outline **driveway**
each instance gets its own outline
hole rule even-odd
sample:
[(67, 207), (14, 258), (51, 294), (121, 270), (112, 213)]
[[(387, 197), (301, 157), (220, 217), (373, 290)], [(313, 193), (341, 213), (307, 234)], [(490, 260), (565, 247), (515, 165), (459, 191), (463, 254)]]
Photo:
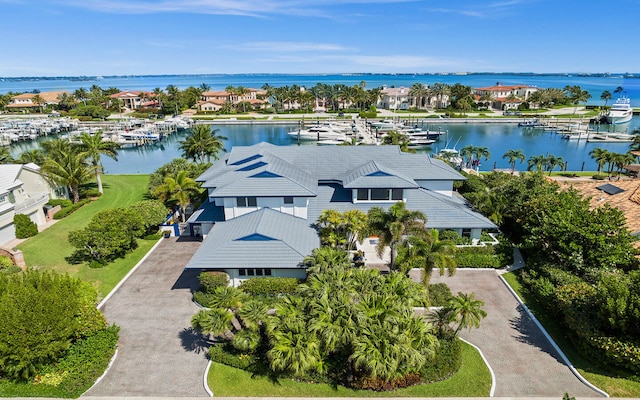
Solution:
[[(453, 277), (441, 276), (434, 270), (431, 283), (446, 283), (454, 294), (461, 292), (469, 293), (474, 292), (477, 298), (485, 302), (485, 310), (488, 315), (482, 322), (479, 329), (461, 331), (460, 336), (479, 347), (495, 373), (496, 379), (495, 397), (554, 397), (561, 398), (565, 392), (577, 397), (601, 397), (598, 393), (588, 387), (575, 377), (552, 346), (498, 276), (497, 271), (487, 270), (458, 270)], [(413, 278), (420, 277), (418, 272)]]
[(118, 354), (114, 363), (102, 380), (83, 396), (154, 397), (209, 397), (203, 386), (203, 376), (207, 363), (204, 338), (190, 330), (190, 319), (199, 309), (191, 302), (191, 287), (197, 284), (197, 271), (182, 272), (184, 267), (201, 242), (172, 238), (161, 240), (159, 245), (106, 303), (103, 311), (109, 323), (114, 323), (121, 327)]

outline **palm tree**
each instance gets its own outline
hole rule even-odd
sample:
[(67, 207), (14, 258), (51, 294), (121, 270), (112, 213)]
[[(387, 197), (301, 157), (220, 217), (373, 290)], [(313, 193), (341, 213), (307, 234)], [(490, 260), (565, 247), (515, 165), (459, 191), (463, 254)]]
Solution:
[(613, 95), (608, 90), (604, 90), (606, 91), (603, 91), (600, 97), (600, 99), (604, 101), (604, 104), (603, 109), (607, 109), (606, 108), (608, 101), (613, 99)]
[(478, 160), (479, 162), (482, 157), (486, 160), (488, 160), (489, 159), (491, 154), (488, 148), (484, 146), (479, 146), (474, 148), (473, 153), (477, 160)]
[(460, 149), (460, 156), (465, 160), (465, 164), (468, 168), (470, 166), (473, 159), (474, 152), (475, 150), (475, 146), (471, 145), (467, 145)]
[(206, 92), (210, 90), (211, 88), (211, 86), (205, 83), (202, 83), (199, 87), (199, 88), (201, 91), (202, 92)]
[(454, 276), (456, 269), (456, 264), (454, 256), (456, 251), (455, 243), (449, 240), (439, 240), (439, 230), (432, 229), (425, 234), (414, 235), (407, 238), (402, 244), (399, 250), (398, 263), (400, 265), (404, 264), (406, 272), (412, 268), (423, 268), (422, 281), (425, 287), (428, 287), (432, 271), (435, 268), (439, 269), (441, 276), (446, 273), (450, 276)]
[(545, 163), (545, 156), (543, 155), (532, 155), (534, 156), (530, 156), (527, 162), (528, 165), (527, 170), (531, 171), (534, 167), (538, 171), (542, 171), (544, 167)]
[(272, 347), (267, 353), (271, 367), (275, 370), (292, 372), (295, 376), (301, 376), (310, 371), (322, 371), (324, 367), (320, 350), (320, 342), (317, 336), (307, 331), (301, 327), (291, 330), (276, 330), (272, 335), (271, 341)]
[(514, 174), (515, 170), (515, 165), (516, 161), (520, 161), (520, 163), (523, 163), (525, 159), (525, 155), (521, 149), (517, 150), (510, 149), (510, 150), (505, 153), (502, 158), (508, 158), (508, 161), (511, 165), (511, 173)]
[(458, 291), (458, 295), (451, 298), (446, 308), (451, 314), (451, 321), (458, 324), (454, 333), (457, 335), (461, 328), (468, 328), (469, 330), (474, 327), (478, 329), (481, 319), (485, 318), (487, 314), (482, 308), (484, 302), (475, 298), (475, 293), (467, 294)]
[(566, 164), (562, 157), (551, 154), (546, 157), (545, 158), (545, 163), (550, 176), (552, 171), (557, 167), (560, 167), (561, 171), (566, 165)]
[(48, 154), (41, 169), (47, 178), (56, 183), (67, 187), (74, 203), (79, 202), (79, 186), (89, 180), (92, 176), (90, 167), (87, 162), (87, 154), (83, 152), (74, 149), (70, 149), (70, 151), (52, 156)]
[(599, 176), (603, 166), (606, 162), (606, 156), (608, 152), (609, 151), (598, 147), (593, 149), (589, 152), (589, 154), (596, 162), (598, 166), (598, 170), (597, 171)]
[(42, 114), (42, 105), (43, 105), (45, 101), (40, 95), (41, 94), (37, 94), (32, 98), (32, 102), (39, 107), (40, 114), (41, 112)]
[(92, 135), (84, 131), (80, 136), (81, 148), (86, 154), (92, 166), (98, 185), (98, 190), (100, 193), (104, 193), (100, 175), (103, 173), (103, 167), (101, 161), (101, 153), (117, 161), (117, 150), (120, 146), (116, 142), (102, 140), (102, 132), (100, 131), (93, 135)]
[(183, 152), (183, 156), (186, 158), (190, 158), (199, 163), (209, 162), (212, 156), (215, 160), (219, 159), (218, 153), (222, 152), (226, 152), (223, 141), (228, 139), (225, 137), (216, 135), (217, 129), (212, 131), (211, 126), (206, 124), (198, 124), (193, 127), (189, 136), (184, 140), (180, 142), (180, 148)]
[(14, 161), (13, 157), (12, 157), (10, 152), (7, 148), (3, 147), (0, 147), (0, 164), (6, 164), (13, 163)]
[(617, 169), (617, 176), (619, 180), (620, 175), (625, 166), (629, 165), (635, 161), (635, 157), (630, 153), (614, 153), (613, 159), (612, 161)]
[(88, 92), (82, 87), (75, 90), (74, 95), (76, 99), (86, 105), (86, 101), (88, 97)]
[(418, 109), (422, 108), (422, 101), (424, 97), (428, 95), (429, 91), (425, 85), (421, 83), (414, 83), (409, 90), (409, 94), (413, 97), (414, 101), (415, 108)]
[(567, 85), (564, 89), (571, 103), (575, 105), (574, 112), (574, 116), (577, 111), (577, 107), (581, 102), (585, 102), (592, 97), (588, 91), (584, 90), (579, 86), (575, 85), (573, 86)]
[(398, 202), (393, 205), (387, 211), (379, 207), (372, 207), (368, 212), (369, 228), (371, 232), (379, 235), (379, 240), (376, 249), (378, 256), (382, 256), (386, 247), (390, 248), (391, 258), (390, 263), (391, 269), (395, 269), (395, 258), (398, 246), (405, 235), (420, 234), (424, 234), (426, 230), (425, 226), (427, 219), (426, 215), (419, 211), (415, 211), (407, 210), (405, 202)]
[(637, 134), (633, 139), (632, 143), (630, 145), (630, 150), (633, 151), (640, 151), (640, 134)]
[(18, 161), (23, 164), (32, 163), (39, 165), (43, 165), (45, 158), (45, 154), (43, 150), (39, 149), (34, 149), (30, 150), (27, 150), (21, 153)]
[(233, 318), (233, 314), (222, 308), (212, 308), (214, 309), (201, 310), (192, 317), (191, 324), (193, 328), (205, 334), (212, 334), (215, 336), (220, 336), (231, 330), (232, 326), (231, 322)]
[(313, 249), (311, 255), (304, 257), (303, 264), (308, 266), (310, 274), (322, 271), (326, 269), (341, 266), (350, 266), (349, 253), (342, 249), (338, 249), (330, 247), (325, 246)]
[(180, 208), (183, 223), (185, 220), (185, 208), (191, 204), (192, 199), (199, 195), (201, 191), (199, 184), (193, 179), (188, 176), (188, 171), (183, 170), (178, 172), (176, 178), (168, 177), (165, 178), (163, 184), (159, 185), (154, 191), (154, 195), (164, 202), (171, 201), (176, 201)]

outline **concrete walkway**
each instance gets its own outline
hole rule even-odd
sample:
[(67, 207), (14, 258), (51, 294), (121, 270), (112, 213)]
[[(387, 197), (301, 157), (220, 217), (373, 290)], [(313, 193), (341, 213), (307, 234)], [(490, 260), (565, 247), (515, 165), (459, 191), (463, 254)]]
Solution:
[(199, 309), (191, 302), (191, 289), (197, 282), (197, 271), (183, 273), (183, 268), (200, 244), (196, 241), (185, 241), (174, 237), (162, 240), (159, 245), (106, 303), (103, 309), (109, 323), (114, 323), (121, 327), (118, 354), (114, 363), (100, 382), (83, 396), (152, 397), (208, 397), (203, 384), (203, 376), (207, 363), (204, 338), (190, 329), (190, 319)]
[[(466, 269), (457, 271), (454, 277), (440, 277), (435, 270), (430, 283), (444, 282), (449, 286), (454, 294), (461, 292), (469, 293), (474, 292), (477, 298), (485, 302), (485, 310), (488, 315), (481, 323), (480, 328), (469, 331), (462, 331), (460, 336), (479, 347), (496, 375), (496, 384), (495, 397), (552, 397), (561, 398), (565, 392), (577, 397), (599, 397), (599, 394), (581, 382), (571, 371), (540, 330), (500, 279), (496, 271)], [(412, 278), (419, 279), (419, 272), (412, 272)]]

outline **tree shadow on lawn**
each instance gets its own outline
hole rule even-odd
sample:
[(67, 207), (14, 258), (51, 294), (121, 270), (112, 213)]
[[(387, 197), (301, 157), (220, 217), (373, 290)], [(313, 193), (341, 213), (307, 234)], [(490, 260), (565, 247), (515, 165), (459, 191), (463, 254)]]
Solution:
[(547, 339), (543, 333), (527, 313), (522, 305), (518, 305), (517, 309), (519, 316), (514, 318), (509, 321), (512, 328), (519, 332), (520, 336), (514, 336), (519, 342), (534, 346), (540, 350), (550, 355), (557, 361), (560, 363), (565, 364), (565, 362)]

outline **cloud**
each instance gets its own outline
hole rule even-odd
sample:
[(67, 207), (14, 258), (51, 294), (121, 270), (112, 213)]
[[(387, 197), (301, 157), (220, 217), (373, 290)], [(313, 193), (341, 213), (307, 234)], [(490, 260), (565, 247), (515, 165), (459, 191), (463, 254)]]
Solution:
[(447, 14), (456, 14), (469, 17), (480, 18), (486, 18), (495, 16), (507, 12), (511, 12), (514, 8), (528, 2), (524, 0), (505, 0), (507, 1), (495, 2), (484, 4), (472, 3), (467, 6), (461, 5), (459, 4), (457, 8), (445, 7), (437, 7), (427, 8), (426, 11), (434, 13)]
[(58, 0), (56, 3), (68, 6), (92, 10), (98, 12), (120, 14), (143, 14), (166, 13), (237, 15), (256, 17), (261, 17), (278, 14), (287, 15), (326, 17), (331, 17), (330, 10), (323, 11), (321, 10), (342, 5), (377, 4), (410, 2), (415, 0), (330, 0), (326, 1), (316, 0), (191, 0), (180, 1), (174, 0), (155, 1), (151, 0), (95, 0), (91, 1), (81, 0)]

